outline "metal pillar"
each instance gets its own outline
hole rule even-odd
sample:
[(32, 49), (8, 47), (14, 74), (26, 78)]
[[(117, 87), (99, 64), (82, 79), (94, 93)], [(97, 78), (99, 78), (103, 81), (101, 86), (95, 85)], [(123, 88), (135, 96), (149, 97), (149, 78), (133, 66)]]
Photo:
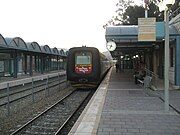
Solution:
[(45, 73), (44, 72), (44, 58), (41, 54), (40, 58), (40, 62), (41, 62), (40, 66), (41, 74)]
[(164, 90), (165, 102), (165, 111), (169, 111), (169, 13), (168, 9), (165, 9), (164, 13), (165, 21), (165, 59), (164, 74), (164, 84), (165, 92)]
[(14, 57), (14, 78), (17, 78), (18, 66), (17, 53), (15, 50)]
[(34, 55), (34, 60), (35, 68), (35, 72), (39, 71), (37, 69), (37, 57), (38, 56)]
[(25, 74), (27, 74), (27, 56), (28, 55), (24, 54), (24, 58), (25, 62), (24, 60), (25, 64), (25, 68), (24, 66), (25, 69), (24, 70)]

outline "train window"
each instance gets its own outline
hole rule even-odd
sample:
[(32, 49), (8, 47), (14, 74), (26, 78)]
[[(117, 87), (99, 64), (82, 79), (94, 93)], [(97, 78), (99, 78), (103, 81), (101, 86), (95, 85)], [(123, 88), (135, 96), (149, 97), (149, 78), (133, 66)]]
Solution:
[(86, 64), (84, 65), (91, 64), (91, 62), (92, 54), (89, 52), (78, 52), (80, 53), (76, 53), (75, 56), (75, 64), (84, 64), (82, 65)]
[(90, 52), (76, 52), (75, 55), (75, 72), (79, 74), (90, 74), (92, 71), (92, 53)]

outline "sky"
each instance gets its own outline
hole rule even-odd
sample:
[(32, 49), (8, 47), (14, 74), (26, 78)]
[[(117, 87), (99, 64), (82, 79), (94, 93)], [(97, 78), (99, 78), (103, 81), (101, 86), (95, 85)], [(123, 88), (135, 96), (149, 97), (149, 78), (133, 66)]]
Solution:
[(105, 34), (105, 30), (103, 26), (115, 13), (117, 0), (0, 0), (1, 6), (0, 10), (1, 16), (0, 29), (0, 33), (4, 37), (20, 37), (26, 42), (31, 42), (35, 41), (40, 45), (48, 45), (52, 48), (55, 47), (68, 49), (72, 47), (85, 45), (90, 46), (96, 47), (102, 52), (107, 51), (106, 47)]

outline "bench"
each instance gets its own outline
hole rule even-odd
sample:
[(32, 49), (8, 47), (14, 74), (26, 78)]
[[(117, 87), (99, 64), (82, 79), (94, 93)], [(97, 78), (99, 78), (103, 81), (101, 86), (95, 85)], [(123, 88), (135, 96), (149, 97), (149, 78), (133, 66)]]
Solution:
[(149, 87), (152, 80), (152, 77), (150, 76), (145, 76), (144, 81), (145, 88)]
[(143, 86), (144, 85), (144, 81), (139, 79), (136, 80)]
[[(147, 74), (144, 78), (144, 80), (142, 80), (138, 78), (137, 77), (137, 82), (145, 88), (148, 88), (149, 87), (152, 80), (152, 77), (151, 76), (147, 76)], [(135, 76), (134, 75), (134, 77), (135, 77)]]

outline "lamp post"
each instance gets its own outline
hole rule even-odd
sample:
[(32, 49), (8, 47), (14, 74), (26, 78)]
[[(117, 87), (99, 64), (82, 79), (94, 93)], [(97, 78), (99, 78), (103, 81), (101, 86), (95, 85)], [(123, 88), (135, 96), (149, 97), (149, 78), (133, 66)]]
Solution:
[(169, 12), (168, 7), (169, 7), (175, 3), (175, 0), (163, 0), (165, 1), (161, 1), (158, 6), (159, 6), (159, 11), (161, 11), (159, 12), (164, 11), (164, 15), (165, 27), (165, 47), (164, 45), (165, 51), (165, 55), (164, 70), (164, 87), (165, 91), (164, 89), (165, 106), (165, 111), (169, 111)]

